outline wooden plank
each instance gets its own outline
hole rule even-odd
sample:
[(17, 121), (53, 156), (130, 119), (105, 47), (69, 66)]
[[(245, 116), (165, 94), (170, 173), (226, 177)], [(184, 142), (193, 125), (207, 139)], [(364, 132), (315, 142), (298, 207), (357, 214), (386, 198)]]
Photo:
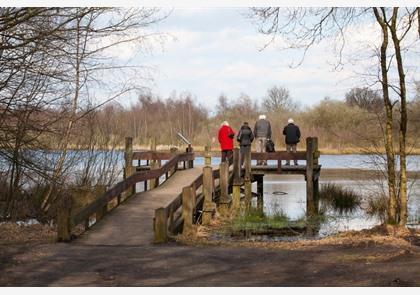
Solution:
[(251, 155), (251, 159), (254, 160), (306, 160), (306, 152), (304, 151), (299, 151), (295, 153), (289, 153), (285, 151), (278, 151), (280, 152), (266, 153), (260, 153), (252, 152)]
[(167, 171), (177, 164), (181, 155), (177, 155), (170, 160), (163, 166), (158, 169), (138, 172), (132, 175), (126, 179), (118, 183), (113, 187), (89, 205), (85, 207), (72, 217), (72, 222), (76, 225), (82, 222), (95, 212), (101, 207), (123, 192), (137, 183), (140, 182), (160, 177), (162, 175)]
[(133, 153), (133, 160), (169, 160), (173, 156), (171, 152), (165, 151), (136, 151), (134, 152)]

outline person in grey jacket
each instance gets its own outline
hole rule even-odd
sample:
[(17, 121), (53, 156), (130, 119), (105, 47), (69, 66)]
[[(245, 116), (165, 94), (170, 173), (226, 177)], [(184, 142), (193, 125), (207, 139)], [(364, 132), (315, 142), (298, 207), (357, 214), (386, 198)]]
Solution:
[(237, 137), (237, 139), (240, 144), (241, 163), (241, 167), (243, 165), (244, 161), (245, 154), (249, 152), (251, 148), (251, 143), (252, 143), (254, 139), (254, 135), (250, 127), (249, 126), (248, 122), (244, 122), (239, 131)]
[[(254, 130), (254, 134), (256, 141), (256, 151), (259, 153), (266, 152), (266, 144), (268, 139), (271, 139), (271, 126), (270, 122), (265, 118), (267, 117), (263, 114), (259, 116), (259, 120), (255, 123)], [(264, 160), (259, 160), (258, 162), (257, 160), (257, 165), (265, 165), (268, 163)]]

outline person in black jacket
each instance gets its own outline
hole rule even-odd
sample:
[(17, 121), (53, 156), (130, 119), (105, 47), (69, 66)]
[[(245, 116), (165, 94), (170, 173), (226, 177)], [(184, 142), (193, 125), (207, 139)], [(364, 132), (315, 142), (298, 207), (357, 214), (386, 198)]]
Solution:
[(237, 137), (237, 139), (240, 144), (241, 163), (241, 167), (243, 165), (244, 161), (245, 154), (249, 152), (251, 148), (251, 143), (252, 143), (254, 139), (254, 135), (250, 127), (249, 126), (248, 122), (244, 122), (239, 131)]
[[(297, 147), (297, 143), (299, 143), (301, 134), (298, 126), (294, 124), (294, 121), (291, 117), (288, 121), (288, 125), (284, 127), (283, 134), (285, 137), (286, 148), (287, 152), (291, 152), (296, 153)], [(294, 159), (294, 164), (298, 166), (298, 161)], [(288, 160), (287, 159), (286, 164), (286, 165), (290, 165), (290, 161)]]

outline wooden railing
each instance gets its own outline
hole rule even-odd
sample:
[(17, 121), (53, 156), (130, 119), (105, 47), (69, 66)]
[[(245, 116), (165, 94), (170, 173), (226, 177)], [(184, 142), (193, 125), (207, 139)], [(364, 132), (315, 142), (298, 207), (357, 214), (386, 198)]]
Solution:
[[(126, 156), (126, 163), (125, 172), (126, 178), (118, 183), (94, 201), (74, 214), (71, 211), (71, 207), (68, 203), (58, 209), (58, 240), (67, 241), (71, 239), (70, 233), (73, 227), (79, 224), (83, 224), (86, 230), (90, 225), (89, 220), (92, 215), (95, 215), (95, 222), (98, 222), (108, 211), (108, 203), (116, 199), (117, 203), (116, 206), (119, 206), (122, 201), (123, 194), (126, 194), (124, 200), (134, 194), (136, 184), (140, 182), (155, 181), (163, 175), (170, 176), (168, 174), (171, 170), (173, 174), (178, 169), (178, 165), (180, 162), (184, 162), (184, 167), (186, 162), (191, 163), (194, 159), (194, 154), (190, 152), (179, 154), (171, 154), (171, 159), (159, 168), (132, 173), (131, 175), (127, 176), (127, 172), (131, 169), (127, 167), (132, 159), (132, 158)], [(149, 154), (151, 158), (159, 158), (159, 153)], [(144, 154), (138, 153), (135, 155), (136, 159), (141, 159)], [(127, 162), (127, 158), (129, 158), (128, 164)]]
[[(277, 171), (282, 174), (281, 160), (306, 160), (305, 165), (300, 168), (306, 176), (307, 184), (307, 207), (310, 212), (314, 211), (314, 203), (313, 199), (316, 194), (318, 185), (318, 173), (315, 178), (314, 169), (318, 164), (319, 153), (317, 146), (317, 138), (306, 138), (307, 150), (303, 152), (290, 153), (283, 151), (271, 153), (249, 153), (245, 155), (244, 164), (244, 168), (241, 169), (239, 149), (235, 148), (233, 158), (233, 169), (226, 163), (221, 163), (218, 170), (213, 170), (210, 166), (210, 154), (208, 149), (206, 149), (205, 156), (205, 166), (202, 174), (193, 181), (190, 185), (183, 188), (182, 193), (166, 206), (155, 210), (154, 226), (155, 236), (155, 243), (166, 242), (170, 236), (180, 232), (188, 233), (198, 221), (198, 213), (202, 211), (201, 220), (201, 224), (209, 224), (212, 215), (216, 208), (216, 196), (219, 196), (218, 202), (218, 211), (222, 214), (231, 210), (237, 210), (240, 206), (241, 192), (241, 187), (244, 186), (244, 203), (246, 211), (250, 208), (252, 195), (251, 186), (254, 179), (251, 169), (251, 159), (256, 160), (277, 160)], [(232, 198), (228, 197), (231, 190)], [(217, 185), (214, 184), (217, 179), (219, 181)]]
[(183, 188), (181, 193), (171, 202), (167, 206), (156, 209), (154, 221), (155, 242), (159, 243), (167, 241), (169, 237), (182, 231), (184, 233), (190, 231), (193, 224), (197, 223), (201, 213), (201, 223), (208, 224), (216, 208), (216, 199), (218, 202), (221, 212), (223, 212), (223, 207), (227, 209), (230, 202), (228, 195), (229, 187), (233, 181), (233, 170), (229, 170), (229, 164), (225, 162), (220, 164), (219, 169), (214, 170), (209, 166), (205, 166), (202, 173), (189, 185)]

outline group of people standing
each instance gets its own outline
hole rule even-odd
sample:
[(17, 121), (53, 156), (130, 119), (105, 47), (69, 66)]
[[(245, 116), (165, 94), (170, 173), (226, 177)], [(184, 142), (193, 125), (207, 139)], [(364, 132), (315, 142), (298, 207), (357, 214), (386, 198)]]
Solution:
[[(260, 153), (267, 151), (268, 144), (273, 144), (271, 139), (272, 135), (271, 125), (265, 115), (260, 115), (254, 126), (254, 130), (251, 129), (248, 122), (244, 122), (237, 135), (237, 140), (240, 146), (241, 164), (242, 165), (244, 161), (244, 155), (250, 151), (252, 142), (256, 140), (256, 151)], [(234, 145), (233, 143), (236, 132), (230, 127), (228, 122), (224, 120), (218, 132), (218, 138), (220, 145), (222, 157), (222, 162), (229, 161), (229, 162), (233, 161), (233, 149)], [(297, 143), (299, 143), (301, 134), (298, 126), (294, 124), (294, 120), (290, 118), (287, 125), (283, 128), (283, 135), (285, 135), (286, 150), (289, 152), (296, 152), (297, 148)], [(257, 162), (257, 165), (267, 165), (266, 161), (262, 160)], [(286, 165), (290, 165), (290, 161), (286, 160)], [(298, 165), (297, 160), (295, 160), (293, 164)]]

